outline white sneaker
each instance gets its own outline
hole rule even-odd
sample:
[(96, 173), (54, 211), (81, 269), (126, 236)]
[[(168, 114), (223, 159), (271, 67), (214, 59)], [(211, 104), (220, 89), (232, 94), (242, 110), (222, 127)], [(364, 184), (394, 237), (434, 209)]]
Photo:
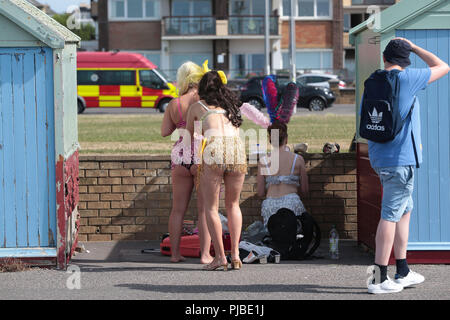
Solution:
[(407, 276), (406, 277), (402, 277), (397, 274), (395, 276), (395, 283), (396, 283), (403, 286), (403, 287), (407, 287), (419, 284), (425, 281), (425, 277), (417, 273), (410, 270)]
[(403, 286), (393, 281), (388, 277), (384, 282), (377, 284), (370, 284), (368, 287), (368, 292), (372, 294), (396, 293), (403, 290)]

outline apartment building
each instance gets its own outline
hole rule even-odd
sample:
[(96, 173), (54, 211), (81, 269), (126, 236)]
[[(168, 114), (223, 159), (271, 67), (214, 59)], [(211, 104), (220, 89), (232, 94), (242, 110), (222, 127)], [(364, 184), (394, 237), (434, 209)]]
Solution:
[(344, 33), (343, 37), (344, 49), (344, 69), (348, 72), (349, 77), (354, 76), (355, 70), (355, 49), (349, 42), (349, 33), (350, 29), (358, 25), (366, 20), (374, 13), (378, 10), (381, 11), (391, 6), (400, 1), (401, 0), (343, 0), (343, 11)]
[[(99, 32), (99, 50), (109, 50), (132, 51), (142, 53), (158, 66), (173, 76), (176, 70), (185, 60), (201, 63), (208, 58), (212, 67), (224, 70), (233, 78), (263, 73), (265, 61), (264, 50), (264, 22), (265, 0), (92, 0), (93, 18), (98, 22)], [(296, 0), (294, 9), (296, 40), (296, 65), (299, 70), (338, 70), (343, 68), (344, 62), (342, 29), (343, 25), (342, 0)], [(289, 69), (289, 18), (291, 14), (291, 0), (270, 0), (270, 49), (272, 70)]]

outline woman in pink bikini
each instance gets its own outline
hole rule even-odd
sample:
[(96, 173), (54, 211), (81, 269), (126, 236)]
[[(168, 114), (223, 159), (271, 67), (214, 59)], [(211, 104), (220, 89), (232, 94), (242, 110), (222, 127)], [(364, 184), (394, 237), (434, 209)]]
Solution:
[[(169, 230), (171, 246), (171, 262), (181, 262), (186, 259), (180, 254), (180, 241), (184, 216), (188, 206), (194, 186), (197, 167), (194, 155), (194, 140), (189, 148), (183, 140), (186, 136), (184, 130), (186, 127), (186, 117), (189, 106), (199, 100), (198, 91), (198, 84), (205, 71), (199, 66), (192, 62), (186, 62), (178, 69), (177, 76), (177, 84), (179, 91), (179, 98), (173, 99), (169, 104), (165, 112), (161, 128), (161, 135), (164, 137), (170, 136), (177, 128), (180, 134), (180, 138), (175, 144), (172, 151), (172, 191), (173, 201), (172, 208), (169, 219)], [(202, 197), (202, 193), (197, 190), (198, 226), (200, 241), (200, 249), (201, 253), (200, 262), (203, 264), (209, 264), (213, 259), (210, 253), (211, 237), (208, 231)]]

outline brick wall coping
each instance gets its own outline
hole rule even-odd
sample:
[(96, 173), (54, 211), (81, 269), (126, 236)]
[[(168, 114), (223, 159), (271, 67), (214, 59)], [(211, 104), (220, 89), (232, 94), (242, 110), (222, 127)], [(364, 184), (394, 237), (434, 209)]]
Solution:
[[(80, 155), (79, 158), (80, 161), (170, 161), (170, 155), (131, 155)], [(333, 154), (317, 153), (308, 153), (302, 157), (306, 160), (329, 159), (338, 159), (351, 160), (356, 159), (356, 153), (337, 153)]]

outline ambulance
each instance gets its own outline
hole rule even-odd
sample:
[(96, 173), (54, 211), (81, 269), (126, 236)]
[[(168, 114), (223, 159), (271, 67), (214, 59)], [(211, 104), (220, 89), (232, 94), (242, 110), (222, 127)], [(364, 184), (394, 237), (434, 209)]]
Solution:
[(105, 107), (140, 108), (158, 108), (160, 112), (164, 112), (171, 99), (177, 97), (177, 89), (173, 84), (167, 81), (163, 73), (150, 61), (140, 54), (124, 52), (78, 52), (77, 57), (78, 111), (79, 115), (87, 108)]

